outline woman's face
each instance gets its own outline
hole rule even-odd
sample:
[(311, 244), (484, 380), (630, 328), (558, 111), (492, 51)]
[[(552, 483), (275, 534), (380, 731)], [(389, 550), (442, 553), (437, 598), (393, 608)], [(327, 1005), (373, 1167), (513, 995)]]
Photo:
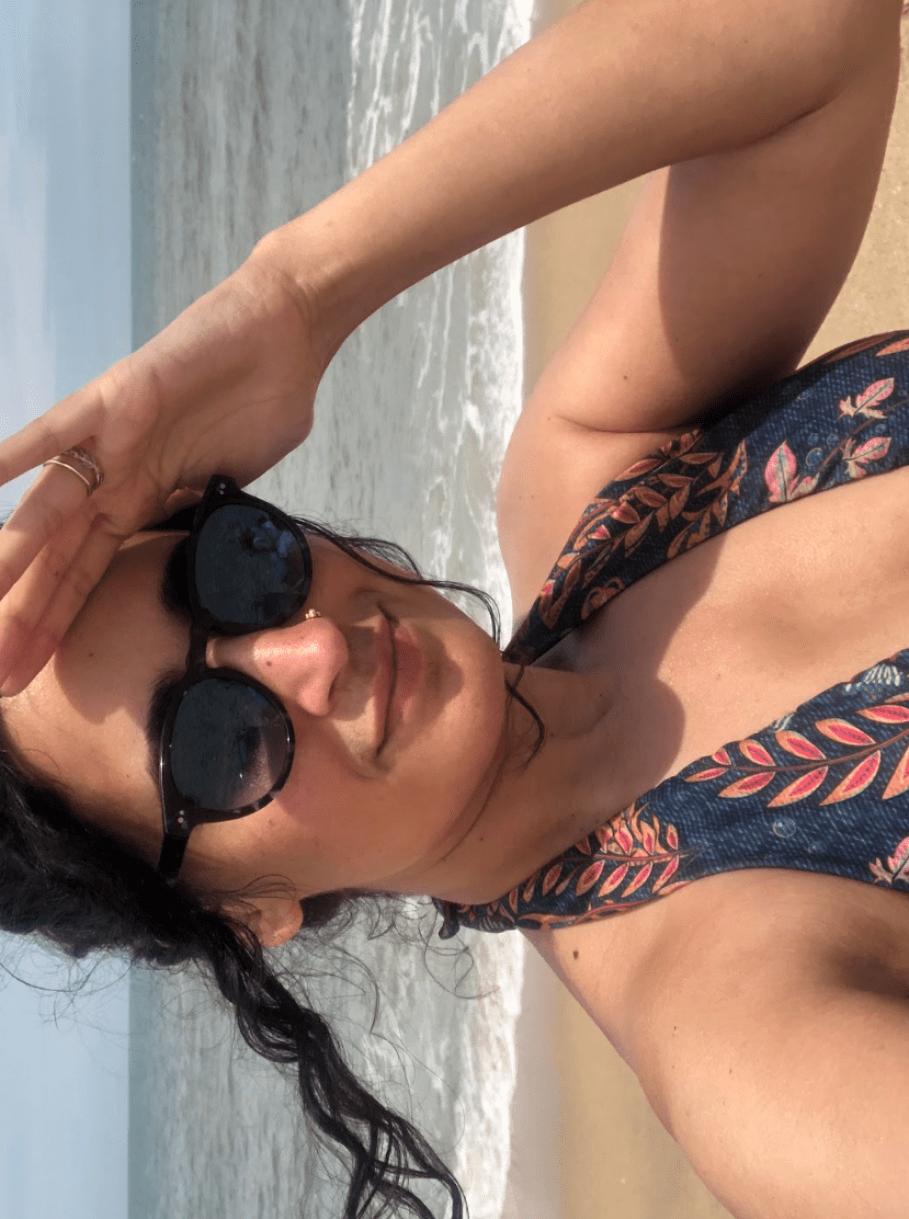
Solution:
[[(260, 681), (281, 700), (294, 726), (297, 750), (289, 780), (271, 804), (241, 820), (200, 826), (192, 834), (180, 879), (202, 890), (238, 890), (263, 877), (287, 877), (298, 896), (344, 888), (373, 888), (420, 893), (420, 875), (459, 843), (478, 816), (503, 757), (507, 703), (501, 660), (493, 640), (435, 590), (380, 577), (319, 538), (312, 538), (313, 583), (304, 611), (283, 627), (240, 637), (211, 637), (207, 663), (235, 669)], [(124, 545), (50, 664), (22, 694), (4, 701), (4, 720), (29, 766), (66, 788), (80, 814), (105, 829), (152, 863), (157, 861), (162, 839), (161, 809), (154, 773), (159, 742), (145, 738), (151, 696), (162, 675), (182, 676), (188, 646), (189, 618), (166, 608), (160, 593), (166, 563), (181, 534), (138, 535)], [(308, 608), (316, 608), (322, 617), (305, 620)]]

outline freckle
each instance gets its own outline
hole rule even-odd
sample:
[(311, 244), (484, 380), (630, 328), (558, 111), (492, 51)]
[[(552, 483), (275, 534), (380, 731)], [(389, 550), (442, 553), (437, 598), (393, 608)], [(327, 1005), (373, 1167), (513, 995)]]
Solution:
[(573, 957), (575, 960), (579, 959), (579, 952), (577, 949), (573, 950)]

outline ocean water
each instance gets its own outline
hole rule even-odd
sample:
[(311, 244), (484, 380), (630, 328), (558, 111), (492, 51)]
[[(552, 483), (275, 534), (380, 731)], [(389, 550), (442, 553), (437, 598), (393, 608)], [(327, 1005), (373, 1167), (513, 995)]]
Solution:
[[(132, 185), (134, 340), (140, 343), (243, 260), (259, 235), (317, 202), (416, 128), (528, 37), (533, 0), (133, 0)], [(481, 585), (497, 598), (508, 634), (507, 591), (494, 530), (494, 483), (519, 406), (523, 364), (521, 302), (522, 238), (515, 235), (417, 285), (370, 320), (340, 351), (319, 393), (316, 429), (302, 448), (259, 482), (259, 491), (294, 510), (399, 541), (432, 573)], [(459, 1175), (475, 1219), (501, 1219), (511, 1153), (510, 1121), (516, 1074), (515, 1029), (521, 1006), (524, 948), (519, 936), (465, 937), (468, 949), (423, 947), (435, 916), (417, 901), (406, 904), (410, 944), (357, 925), (327, 957), (300, 940), (277, 958), (337, 1030), (350, 1062), (388, 1102), (413, 1119)], [(235, 1219), (338, 1216), (345, 1172), (307, 1138), (293, 1086), (243, 1047), (230, 1016), (199, 978), (139, 972), (133, 978), (130, 1066), (130, 1219)], [(371, 990), (364, 966), (378, 983), (378, 1016)]]

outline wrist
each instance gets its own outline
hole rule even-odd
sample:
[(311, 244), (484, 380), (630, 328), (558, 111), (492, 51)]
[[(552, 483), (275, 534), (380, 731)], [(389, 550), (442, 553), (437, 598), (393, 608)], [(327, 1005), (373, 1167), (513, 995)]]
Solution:
[(364, 309), (365, 296), (357, 292), (354, 283), (356, 272), (352, 259), (344, 252), (339, 227), (310, 211), (267, 234), (257, 243), (242, 270), (270, 281), (272, 286), (300, 314), (309, 342), (323, 372), (342, 344), (378, 304)]

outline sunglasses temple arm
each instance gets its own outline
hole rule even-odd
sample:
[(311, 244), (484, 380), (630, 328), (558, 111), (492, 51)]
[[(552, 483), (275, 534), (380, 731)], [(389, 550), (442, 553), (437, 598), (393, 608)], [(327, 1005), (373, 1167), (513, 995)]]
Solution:
[(157, 871), (168, 886), (174, 888), (187, 846), (188, 834), (173, 834), (168, 831), (165, 836), (157, 867)]

